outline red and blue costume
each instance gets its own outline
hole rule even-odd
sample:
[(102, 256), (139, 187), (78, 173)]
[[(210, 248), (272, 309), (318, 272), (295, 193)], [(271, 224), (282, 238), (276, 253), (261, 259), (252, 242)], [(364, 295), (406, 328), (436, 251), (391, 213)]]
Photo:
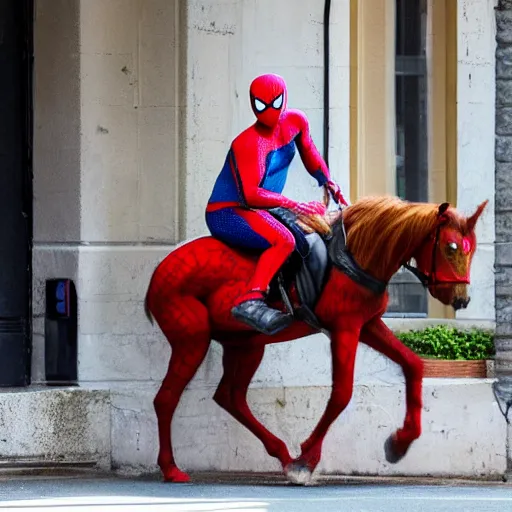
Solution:
[(278, 207), (288, 208), (298, 214), (324, 214), (325, 208), (320, 202), (300, 203), (281, 195), (286, 183), (289, 166), (297, 149), (307, 170), (317, 181), (319, 185), (327, 187), (337, 201), (347, 205), (338, 186), (332, 181), (326, 164), (311, 139), (308, 120), (304, 113), (298, 110), (286, 109), (287, 93), (285, 81), (279, 75), (267, 74), (255, 78), (250, 87), (250, 100), (257, 121), (234, 139), (222, 169), (216, 181), (206, 209), (206, 222), (212, 235), (230, 245), (262, 251), (256, 270), (245, 294), (240, 297), (232, 311), (235, 317), (265, 334), (274, 334), (291, 324), (292, 318), (286, 314), (271, 308), (265, 302), (265, 295), (272, 279), (294, 250), (295, 240), (291, 232), (266, 210)]

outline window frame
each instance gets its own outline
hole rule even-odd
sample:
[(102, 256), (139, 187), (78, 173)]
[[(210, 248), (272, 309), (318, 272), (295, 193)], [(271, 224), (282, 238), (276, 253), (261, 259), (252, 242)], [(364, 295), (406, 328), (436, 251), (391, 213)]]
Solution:
[[(350, 189), (352, 202), (363, 196), (374, 194), (396, 194), (395, 119), (395, 0), (350, 0)], [(427, 0), (427, 92), (428, 98), (427, 113), (428, 153), (428, 200), (432, 202), (448, 201), (456, 207), (457, 191), (457, 0)], [(455, 318), (452, 309), (441, 304), (428, 295), (428, 318)]]

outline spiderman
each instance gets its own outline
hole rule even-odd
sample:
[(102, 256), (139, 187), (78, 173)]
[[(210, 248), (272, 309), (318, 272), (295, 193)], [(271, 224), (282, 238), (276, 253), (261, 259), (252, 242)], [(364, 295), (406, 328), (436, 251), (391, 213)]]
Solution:
[(216, 181), (206, 209), (206, 222), (212, 236), (230, 245), (262, 251), (254, 274), (246, 292), (238, 298), (232, 311), (233, 316), (247, 325), (265, 334), (272, 335), (289, 326), (293, 320), (292, 316), (267, 306), (265, 299), (272, 279), (295, 249), (295, 239), (291, 232), (266, 210), (278, 207), (289, 209), (298, 215), (325, 214), (325, 206), (319, 202), (299, 203), (281, 195), (286, 182), (289, 167), (297, 148), (306, 169), (319, 185), (327, 188), (337, 203), (347, 204), (338, 185), (332, 181), (326, 164), (312, 141), (307, 118), (303, 112), (286, 108), (287, 96), (286, 84), (283, 78), (274, 74), (266, 74), (255, 78), (250, 87), (250, 99), (256, 122), (236, 137), (232, 143), (223, 167)]

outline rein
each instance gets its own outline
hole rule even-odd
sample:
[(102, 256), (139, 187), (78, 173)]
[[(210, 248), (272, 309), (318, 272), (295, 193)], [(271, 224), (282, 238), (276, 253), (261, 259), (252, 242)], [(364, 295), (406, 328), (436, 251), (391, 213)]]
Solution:
[(384, 293), (387, 287), (388, 282), (376, 279), (365, 271), (357, 264), (352, 255), (348, 250), (346, 246), (346, 234), (342, 217), (340, 221), (334, 228), (334, 233), (331, 239), (328, 243), (328, 248), (329, 258), (333, 266), (344, 273), (354, 281), (378, 295)]
[(435, 233), (435, 237), (433, 246), (432, 251), (431, 266), (431, 270), (430, 274), (425, 274), (415, 267), (412, 266), (407, 262), (402, 265), (405, 269), (412, 273), (420, 282), (425, 288), (429, 286), (433, 286), (437, 283), (441, 283), (440, 281), (436, 281), (436, 255), (439, 244), (439, 236), (440, 232), (441, 224), (438, 224)]

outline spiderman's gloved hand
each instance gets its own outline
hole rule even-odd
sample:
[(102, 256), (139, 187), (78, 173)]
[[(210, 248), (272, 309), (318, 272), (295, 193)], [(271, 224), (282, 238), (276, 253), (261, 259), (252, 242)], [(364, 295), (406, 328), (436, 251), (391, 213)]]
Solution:
[(337, 204), (341, 204), (347, 206), (348, 204), (343, 195), (340, 188), (336, 183), (331, 180), (330, 180), (326, 182), (325, 186), (327, 189), (331, 194), (334, 200)]
[(306, 203), (296, 203), (292, 209), (296, 214), (301, 215), (325, 215), (326, 211), (326, 208), (324, 204), (317, 201), (314, 201)]

